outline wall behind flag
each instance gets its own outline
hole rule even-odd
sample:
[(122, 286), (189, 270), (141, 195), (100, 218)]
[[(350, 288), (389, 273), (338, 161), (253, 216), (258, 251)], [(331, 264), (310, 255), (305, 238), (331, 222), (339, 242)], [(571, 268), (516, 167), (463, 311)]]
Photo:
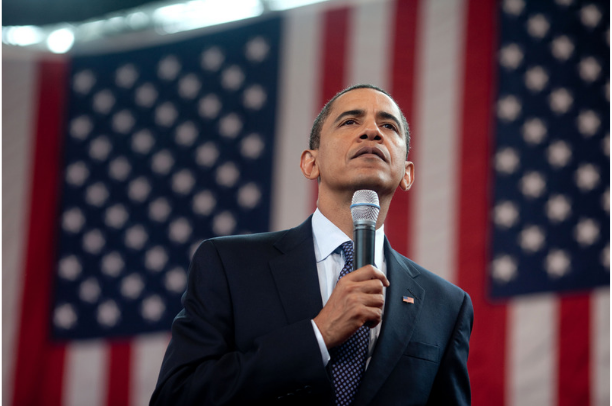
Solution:
[[(527, 134), (521, 128), (535, 118), (552, 126), (558, 120), (569, 122), (563, 133), (539, 137), (539, 155), (529, 159), (547, 162), (546, 148), (561, 139), (580, 157), (586, 142), (600, 145), (598, 214), (582, 216), (599, 222), (598, 250), (609, 248), (609, 115), (582, 104), (597, 97), (609, 109), (609, 3), (550, 1), (535, 5), (520, 1), (433, 0), (332, 2), (180, 35), (117, 40), (59, 58), (41, 54), (25, 55), (3, 45), (3, 402), (14, 405), (148, 405), (169, 335), (169, 322), (178, 308), (190, 253), (198, 242), (213, 235), (281, 229), (297, 225), (310, 214), (316, 201), (315, 187), (304, 179), (299, 170), (299, 155), (306, 148), (310, 125), (324, 102), (345, 86), (364, 81), (389, 89), (412, 125), (411, 159), (416, 163), (416, 184), (406, 195), (397, 192), (385, 230), (393, 247), (471, 294), (476, 309), (469, 363), (474, 405), (609, 404), (609, 263), (598, 253), (604, 282), (580, 289), (491, 298), (491, 283), (514, 270), (493, 260), (493, 231), (513, 230), (512, 206), (493, 201), (502, 186), (514, 195), (522, 193), (516, 182), (505, 186), (505, 172), (518, 159), (521, 172), (529, 166), (517, 144), (538, 138), (537, 128)], [(560, 87), (575, 96), (561, 117), (549, 101)], [(583, 110), (598, 113), (599, 126), (574, 124)], [(507, 239), (494, 244), (512, 252), (524, 252), (519, 241)], [(534, 60), (530, 43), (556, 68)], [(554, 248), (537, 238), (541, 254)], [(499, 141), (500, 126), (513, 145)], [(551, 185), (542, 192), (541, 202), (550, 198)], [(582, 207), (570, 206), (579, 221)], [(563, 62), (556, 55), (572, 48)], [(512, 146), (514, 156), (499, 154)], [(501, 81), (510, 78), (510, 92)], [(574, 265), (571, 277), (583, 271)], [(588, 84), (580, 77), (583, 64)], [(543, 83), (542, 72), (553, 72)], [(536, 95), (528, 86), (541, 86)], [(531, 286), (520, 286), (523, 291), (533, 291)]]

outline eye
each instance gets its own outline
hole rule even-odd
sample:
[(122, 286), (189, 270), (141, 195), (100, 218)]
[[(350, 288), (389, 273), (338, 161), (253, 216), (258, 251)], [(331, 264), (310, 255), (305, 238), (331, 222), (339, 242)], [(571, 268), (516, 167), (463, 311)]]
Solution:
[(349, 125), (356, 124), (356, 120), (352, 119), (348, 119), (341, 124), (342, 126), (347, 125)]
[(384, 125), (383, 123), (383, 127), (390, 129), (396, 132), (399, 132), (397, 128), (394, 124), (389, 123), (385, 123)]

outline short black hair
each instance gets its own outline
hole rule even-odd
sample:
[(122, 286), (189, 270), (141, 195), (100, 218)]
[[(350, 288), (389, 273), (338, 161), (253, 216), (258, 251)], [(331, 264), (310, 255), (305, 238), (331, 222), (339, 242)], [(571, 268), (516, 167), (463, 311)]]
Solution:
[[(327, 102), (314, 121), (310, 134), (309, 145), (309, 149), (313, 150), (319, 148), (321, 131), (323, 124), (329, 115), (334, 102), (338, 98), (344, 94), (357, 89), (372, 89), (380, 92), (386, 95), (393, 100), (396, 105), (398, 104), (389, 93), (382, 89), (374, 85), (368, 84), (357, 84), (346, 88), (338, 93), (331, 99)], [(402, 111), (398, 108), (400, 112), (402, 124), (403, 124), (405, 131), (406, 150), (407, 154), (410, 148), (410, 132), (408, 123)]]

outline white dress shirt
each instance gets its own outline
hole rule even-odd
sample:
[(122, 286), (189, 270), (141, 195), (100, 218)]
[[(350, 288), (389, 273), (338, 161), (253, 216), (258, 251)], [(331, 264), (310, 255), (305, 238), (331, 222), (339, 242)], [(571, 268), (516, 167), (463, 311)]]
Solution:
[[(328, 219), (317, 209), (313, 215), (312, 222), (315, 254), (319, 284), (324, 307), (335, 288), (340, 273), (345, 263), (345, 255), (340, 245), (345, 242), (350, 241), (349, 237)], [(384, 225), (376, 230), (375, 245), (375, 267), (386, 275), (386, 263), (384, 255)], [(324, 365), (328, 364), (330, 356), (322, 336), (313, 319), (312, 321), (314, 330), (321, 352)], [(381, 328), (381, 322), (376, 327), (371, 329), (366, 366), (368, 366)], [(386, 288), (383, 288), (383, 295), (386, 295)]]

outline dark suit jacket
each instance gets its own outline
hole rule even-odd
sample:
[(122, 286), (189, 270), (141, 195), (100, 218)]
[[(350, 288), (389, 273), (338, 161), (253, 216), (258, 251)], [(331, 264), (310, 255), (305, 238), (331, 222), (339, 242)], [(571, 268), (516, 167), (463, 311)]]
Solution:
[[(334, 405), (333, 386), (322, 360), (311, 322), (322, 308), (315, 258), (311, 222), (310, 218), (298, 227), (280, 232), (218, 238), (204, 241), (195, 254), (190, 267), (187, 290), (183, 298), (184, 309), (175, 318), (172, 328), (172, 339), (165, 355), (156, 389), (150, 405), (206, 405), (239, 404)], [(390, 285), (387, 289), (383, 325), (373, 355), (353, 405), (470, 405), (470, 391), (467, 362), (473, 315), (471, 300), (465, 292), (394, 251), (385, 241), (385, 254)], [(414, 298), (414, 304), (402, 302), (403, 295)]]

